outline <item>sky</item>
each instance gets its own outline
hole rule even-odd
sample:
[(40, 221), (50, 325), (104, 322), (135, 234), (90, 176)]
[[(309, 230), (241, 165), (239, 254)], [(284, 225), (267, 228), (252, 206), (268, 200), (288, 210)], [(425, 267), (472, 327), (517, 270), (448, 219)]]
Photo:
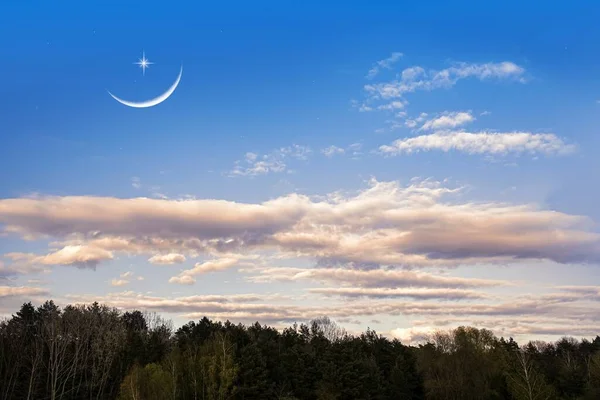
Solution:
[[(23, 302), (52, 299), (60, 305), (98, 301), (117, 308), (156, 311), (179, 325), (202, 317), (283, 327), (327, 315), (354, 334), (367, 329), (414, 344), (436, 330), (472, 325), (521, 340), (595, 337), (600, 319), (600, 223), (599, 195), (600, 56), (598, 52), (600, 4), (588, 0), (574, 3), (446, 1), (401, 2), (309, 0), (171, 4), (156, 1), (16, 2), (1, 5), (0, 188), (0, 315), (11, 316)], [(154, 107), (134, 108), (120, 103), (109, 95), (140, 103), (165, 93), (182, 70), (181, 80), (168, 98)], [(151, 63), (145, 69), (136, 64), (144, 55)]]

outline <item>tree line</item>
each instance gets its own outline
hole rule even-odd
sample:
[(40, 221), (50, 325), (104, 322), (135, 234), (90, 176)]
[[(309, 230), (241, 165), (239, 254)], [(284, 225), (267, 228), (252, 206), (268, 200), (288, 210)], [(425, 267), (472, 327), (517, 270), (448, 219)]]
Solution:
[(555, 343), (533, 341), (521, 346), (512, 339), (497, 338), (490, 330), (465, 327), (433, 334), (426, 344), (407, 346), (396, 340), (390, 340), (370, 330), (358, 336), (350, 335), (327, 317), (318, 318), (307, 324), (294, 325), (281, 331), (256, 323), (250, 326), (212, 321), (205, 317), (174, 330), (171, 323), (156, 314), (137, 311), (124, 312), (96, 303), (89, 305), (69, 305), (62, 310), (50, 300), (36, 308), (28, 302), (10, 318), (0, 323), (0, 400), (73, 400), (78, 399), (167, 400), (191, 399), (196, 400), (254, 399), (301, 400), (383, 400), (387, 399), (482, 400), (502, 399), (517, 400), (600, 400), (600, 336), (591, 341), (566, 337)]

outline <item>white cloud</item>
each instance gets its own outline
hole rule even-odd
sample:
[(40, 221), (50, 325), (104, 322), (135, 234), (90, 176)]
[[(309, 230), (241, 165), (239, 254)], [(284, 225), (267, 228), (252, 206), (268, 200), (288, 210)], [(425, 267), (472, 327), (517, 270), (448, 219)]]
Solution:
[(344, 148), (336, 146), (331, 146), (320, 151), (326, 156), (331, 158), (335, 155), (342, 154), (349, 154), (355, 157), (361, 155), (362, 143), (353, 143)]
[(268, 154), (261, 156), (255, 153), (246, 153), (244, 161), (236, 161), (233, 170), (229, 172), (229, 177), (244, 176), (253, 176), (262, 175), (270, 173), (281, 173), (289, 170), (285, 160), (291, 159), (302, 160), (307, 160), (313, 151), (309, 147), (295, 144), (294, 145), (277, 149)]
[(398, 52), (393, 52), (390, 57), (376, 62), (372, 68), (368, 72), (366, 78), (370, 79), (374, 78), (382, 69), (391, 69), (392, 65), (396, 63), (403, 55), (402, 53)]
[(161, 254), (152, 256), (148, 261), (152, 264), (161, 265), (167, 265), (178, 264), (182, 263), (186, 261), (186, 257), (184, 255), (176, 253), (169, 253), (167, 254)]
[(472, 77), (481, 80), (486, 80), (494, 78), (499, 79), (516, 79), (524, 83), (523, 75), (525, 71), (523, 68), (511, 62), (505, 61), (506, 62), (477, 64), (473, 63), (456, 63), (451, 67), (439, 71), (433, 70), (428, 71), (419, 66), (407, 68), (401, 72), (400, 79), (389, 82), (365, 85), (364, 88), (369, 95), (371, 100), (378, 99), (391, 99), (403, 97), (406, 93), (410, 93), (419, 90), (432, 90), (442, 88), (448, 88), (454, 86), (459, 80)]
[(113, 258), (112, 252), (100, 248), (96, 248), (92, 246), (65, 246), (64, 248), (35, 260), (34, 262), (46, 265), (75, 265), (85, 267), (93, 267), (102, 261), (109, 260)]
[(321, 150), (321, 151), (324, 155), (328, 157), (333, 157), (334, 155), (341, 154), (342, 154), (346, 151), (342, 148), (338, 147), (334, 145), (330, 146)]
[(431, 134), (395, 140), (391, 145), (383, 145), (379, 149), (382, 153), (390, 155), (407, 154), (423, 151), (437, 150), (446, 152), (454, 150), (470, 154), (480, 154), (505, 155), (510, 153), (519, 154), (525, 153), (529, 154), (558, 155), (570, 154), (577, 149), (574, 145), (568, 144), (554, 134), (544, 133), (538, 134), (527, 132), (513, 132), (507, 133), (485, 132), (472, 133), (461, 131), (441, 131)]
[(429, 120), (424, 123), (418, 130), (440, 130), (457, 128), (458, 127), (474, 121), (475, 119), (470, 112), (446, 112), (441, 115), (435, 118)]
[(392, 110), (392, 111), (404, 108), (406, 104), (406, 102), (400, 101), (392, 101), (392, 102), (378, 106), (377, 108), (380, 110)]
[(181, 276), (176, 276), (172, 277), (169, 279), (169, 283), (173, 283), (185, 285), (193, 285), (196, 281), (196, 280), (193, 276), (187, 275), (179, 275)]
[[(426, 120), (428, 114), (424, 112), (422, 112), (417, 117), (413, 119), (407, 118), (405, 121), (404, 125), (409, 128), (414, 128), (420, 123)], [(405, 118), (405, 115), (402, 115), (401, 118)]]
[(100, 247), (78, 244), (80, 245), (66, 245), (61, 249), (42, 256), (28, 253), (8, 253), (3, 256), (10, 258), (25, 269), (29, 268), (34, 270), (36, 266), (71, 265), (83, 268), (95, 268), (100, 262), (113, 259), (113, 253)]
[(141, 187), (141, 181), (139, 177), (131, 177), (132, 187), (136, 189), (140, 189)]
[(176, 277), (171, 278), (169, 281), (171, 283), (192, 284), (196, 281), (191, 277), (207, 273), (221, 271), (232, 268), (240, 263), (240, 260), (236, 258), (223, 258), (219, 259), (211, 260), (195, 264), (194, 268), (182, 272)]
[(399, 340), (404, 344), (410, 345), (414, 345), (419, 343), (423, 343), (427, 341), (435, 331), (439, 330), (439, 328), (431, 327), (425, 327), (400, 328), (395, 329), (390, 332), (391, 336)]

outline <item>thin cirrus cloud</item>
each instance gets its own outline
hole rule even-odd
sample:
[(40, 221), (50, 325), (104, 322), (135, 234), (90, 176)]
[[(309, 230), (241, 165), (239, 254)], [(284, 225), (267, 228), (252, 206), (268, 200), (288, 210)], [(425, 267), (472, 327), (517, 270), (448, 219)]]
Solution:
[(321, 150), (321, 153), (330, 158), (336, 155), (343, 154), (345, 153), (345, 149), (334, 145), (325, 148)]
[(484, 131), (475, 133), (463, 131), (441, 131), (430, 134), (399, 139), (388, 145), (379, 146), (379, 152), (385, 155), (393, 155), (408, 154), (426, 151), (440, 151), (444, 152), (455, 151), (471, 154), (505, 155), (509, 154), (554, 155), (566, 155), (574, 153), (577, 147), (564, 141), (553, 133), (510, 132), (506, 133), (498, 132), (488, 132)]
[(362, 150), (362, 143), (353, 143), (344, 148), (332, 145), (321, 150), (322, 154), (329, 158), (331, 158), (336, 155), (349, 154), (355, 158), (362, 155), (361, 148)]
[(400, 52), (393, 52), (388, 58), (381, 60), (377, 61), (368, 72), (366, 76), (368, 80), (371, 79), (378, 75), (382, 69), (391, 69), (394, 64), (404, 55)]
[(416, 66), (404, 69), (400, 74), (400, 78), (392, 81), (365, 85), (364, 88), (370, 100), (383, 99), (393, 99), (402, 98), (405, 94), (414, 92), (420, 90), (430, 91), (436, 89), (453, 87), (459, 80), (470, 78), (475, 78), (480, 80), (503, 79), (514, 79), (524, 83), (524, 77), (525, 69), (512, 62), (505, 61), (497, 63), (468, 63), (462, 62), (456, 63), (448, 68), (440, 70), (427, 70), (420, 66)]
[(294, 145), (276, 149), (267, 154), (261, 155), (250, 152), (246, 153), (244, 160), (240, 160), (236, 161), (233, 169), (228, 173), (228, 177), (253, 176), (263, 175), (271, 173), (281, 173), (289, 171), (287, 161), (292, 159), (299, 160), (307, 160), (313, 151), (309, 147), (295, 144)]
[[(119, 254), (150, 255), (176, 253), (191, 257), (210, 255), (216, 258), (227, 258), (226, 254), (254, 255), (267, 253), (282, 258), (303, 258), (333, 265), (353, 265), (360, 269), (370, 269), (382, 267), (439, 267), (496, 263), (516, 263), (526, 260), (546, 260), (558, 263), (596, 263), (600, 261), (600, 234), (592, 230), (592, 221), (587, 218), (529, 205), (458, 201), (461, 188), (453, 188), (432, 180), (414, 181), (404, 187), (397, 182), (382, 182), (372, 179), (367, 188), (353, 193), (336, 192), (319, 197), (291, 194), (260, 203), (239, 203), (222, 200), (169, 200), (142, 198), (125, 199), (85, 196), (19, 198), (0, 200), (0, 220), (9, 233), (28, 237), (32, 235), (49, 236), (65, 244), (64, 248), (44, 256), (28, 254), (13, 255), (13, 260), (26, 264), (86, 266), (109, 260)], [(195, 266), (200, 272), (207, 268)]]

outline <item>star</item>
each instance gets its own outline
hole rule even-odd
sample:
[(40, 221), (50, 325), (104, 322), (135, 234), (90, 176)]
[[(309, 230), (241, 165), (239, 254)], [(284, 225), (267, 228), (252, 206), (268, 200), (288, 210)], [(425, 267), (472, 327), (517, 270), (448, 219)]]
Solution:
[(138, 65), (142, 68), (143, 72), (143, 75), (145, 75), (145, 69), (150, 67), (148, 66), (155, 63), (150, 62), (145, 56), (145, 52), (143, 52), (143, 56), (139, 61), (135, 63), (133, 63)]

